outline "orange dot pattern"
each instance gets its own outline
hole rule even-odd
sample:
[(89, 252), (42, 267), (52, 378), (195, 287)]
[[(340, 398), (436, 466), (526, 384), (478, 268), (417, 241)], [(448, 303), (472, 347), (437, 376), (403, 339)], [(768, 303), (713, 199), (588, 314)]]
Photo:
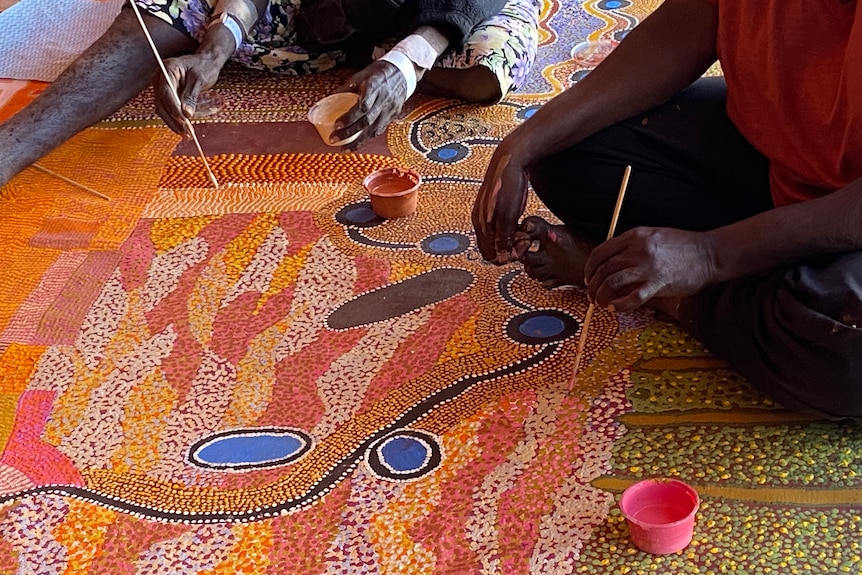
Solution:
[[(258, 156), (233, 154), (215, 156), (207, 160), (219, 183), (231, 184), (274, 182), (357, 182), (376, 169), (399, 165), (398, 159), (383, 156), (358, 154), (302, 154)], [(194, 156), (174, 156), (166, 163), (159, 186), (166, 188), (203, 188), (210, 187), (201, 159)]]
[[(178, 139), (163, 128), (122, 128), (159, 124), (148, 101), (139, 100), (59, 154), (56, 165), (123, 193), (107, 207), (27, 171), (8, 187), (17, 218), (6, 218), (0, 315), (1, 438), (31, 473), (47, 470), (38, 484), (7, 464), (0, 466), (0, 572), (103, 573), (469, 573), (841, 573), (859, 570), (860, 435), (853, 425), (813, 421), (785, 413), (687, 336), (644, 313), (617, 315), (596, 309), (578, 380), (569, 386), (578, 330), (556, 341), (534, 345), (508, 337), (506, 325), (525, 311), (548, 310), (582, 322), (588, 303), (582, 290), (541, 290), (514, 265), (495, 267), (483, 261), (475, 247), (469, 210), (495, 143), (521, 121), (519, 112), (549, 95), (524, 94), (493, 106), (474, 107), (441, 100), (415, 99), (387, 135), (394, 158), (366, 154), (226, 155), (211, 158), (224, 190), (212, 190), (196, 157), (168, 157)], [(703, 499), (692, 546), (670, 557), (649, 556), (633, 547), (615, 504), (620, 491), (633, 481), (653, 474), (680, 477), (695, 484)], [(200, 469), (186, 459), (190, 444), (223, 430), (263, 427), (296, 428), (311, 437), (311, 449), (292, 464), (233, 472)], [(447, 268), (469, 273), (473, 281), (452, 295), (395, 317), (338, 330), (326, 328), (328, 314), (381, 288), (399, 285), (418, 275)], [(261, 77), (252, 88), (248, 74), (226, 70), (223, 86), (232, 111), (206, 121), (301, 121), (308, 105), (335, 85), (304, 83), (288, 98), (284, 78)], [(424, 176), (416, 215), (367, 225), (346, 225), (338, 215), (367, 201), (360, 179), (374, 168), (408, 164)], [(416, 478), (385, 477), (367, 456), (380, 439), (405, 428), (425, 435), (441, 450), (440, 462)], [(87, 299), (63, 300), (93, 274), (81, 274), (75, 284), (62, 283), (97, 250), (106, 250), (109, 272)], [(445, 256), (428, 252), (422, 243), (436, 233), (464, 239), (463, 250)], [(50, 468), (61, 463), (81, 472), (81, 485), (51, 480)], [(556, 91), (569, 82), (573, 64), (566, 61), (546, 71)], [(114, 151), (131, 169), (118, 175), (107, 162), (80, 161)], [(29, 391), (48, 398), (45, 411), (26, 411), (18, 402)], [(601, 9), (607, 26), (645, 8), (639, 1), (614, 14)], [(432, 154), (453, 142), (462, 156)], [(46, 332), (35, 320), (48, 313), (55, 327)], [(550, 217), (532, 196), (526, 210)], [(566, 9), (546, 1), (546, 19)], [(557, 37), (546, 22), (544, 41)], [(87, 311), (77, 323), (71, 307)]]

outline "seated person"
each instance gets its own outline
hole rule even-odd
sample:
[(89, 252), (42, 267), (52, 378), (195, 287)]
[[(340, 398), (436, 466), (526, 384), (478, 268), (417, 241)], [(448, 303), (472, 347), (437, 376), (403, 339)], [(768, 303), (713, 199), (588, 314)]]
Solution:
[[(499, 264), (520, 259), (527, 273), (546, 287), (584, 285), (595, 304), (623, 312), (647, 305), (672, 317), (730, 365), (785, 406), (838, 418), (862, 416), (862, 39), (862, 0), (740, 2), (732, 0), (668, 0), (627, 36), (602, 64), (512, 132), (495, 151), (474, 206), (473, 219), (482, 256)], [(528, 181), (544, 204), (564, 223), (558, 226), (534, 216), (518, 221), (524, 210)], [(615, 237), (604, 242), (626, 164), (634, 166)], [(725, 78), (699, 78), (718, 58)]]
[[(339, 64), (368, 64), (338, 90), (358, 92), (361, 100), (341, 118), (341, 129), (332, 134), (334, 142), (361, 131), (353, 147), (383, 132), (391, 120), (399, 113), (417, 81), (433, 94), (478, 102), (494, 102), (522, 84), (535, 57), (538, 40), (538, 5), (535, 0), (305, 0), (300, 11), (296, 0), (135, 0), (174, 84), (167, 85), (131, 7), (125, 4), (112, 26), (30, 105), (0, 126), (0, 186), (79, 131), (111, 115), (155, 79), (157, 111), (171, 129), (187, 136), (185, 120), (193, 115), (200, 96), (214, 84), (229, 58), (251, 67), (286, 74), (299, 74), (327, 70)], [(372, 45), (394, 36), (398, 43), (382, 58), (371, 62)], [(181, 106), (169, 92), (178, 91)]]

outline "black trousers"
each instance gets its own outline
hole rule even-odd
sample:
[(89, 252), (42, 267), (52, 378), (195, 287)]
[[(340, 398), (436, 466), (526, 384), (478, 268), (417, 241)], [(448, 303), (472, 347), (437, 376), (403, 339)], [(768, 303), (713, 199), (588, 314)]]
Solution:
[[(541, 161), (530, 170), (531, 185), (548, 208), (568, 226), (596, 242), (604, 241), (625, 166), (631, 164), (633, 170), (617, 229), (621, 231), (638, 226), (655, 226), (702, 231), (726, 225), (772, 208), (767, 160), (740, 135), (726, 114), (726, 88), (722, 78), (703, 78), (662, 106), (599, 132), (580, 144)], [(799, 265), (712, 286), (697, 295), (684, 299), (680, 307), (681, 324), (717, 355), (787, 408), (813, 412), (833, 418), (862, 417), (862, 251), (838, 256), (822, 257)]]

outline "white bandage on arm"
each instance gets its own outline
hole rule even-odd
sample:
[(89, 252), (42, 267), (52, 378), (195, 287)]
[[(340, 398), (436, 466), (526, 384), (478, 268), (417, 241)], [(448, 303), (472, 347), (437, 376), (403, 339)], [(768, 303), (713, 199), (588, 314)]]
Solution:
[(239, 48), (244, 38), (244, 34), (239, 24), (234, 17), (225, 11), (219, 15), (219, 17), (212, 20), (207, 27), (208, 29), (217, 24), (221, 24), (228, 28), (228, 29), (234, 37), (235, 45), (234, 51)]
[(240, 42), (236, 45), (240, 46), (241, 40), (248, 37), (252, 29), (259, 19), (257, 9), (251, 0), (218, 0), (213, 15), (213, 22), (220, 21), (225, 22), (223, 15), (229, 16), (239, 28), (240, 32)]
[(417, 67), (427, 70), (433, 66), (439, 55), (438, 51), (422, 36), (417, 34), (411, 34), (403, 39), (394, 46), (392, 50), (404, 53)]
[(414, 64), (403, 52), (392, 50), (383, 55), (380, 60), (386, 61), (396, 66), (404, 77), (407, 84), (407, 99), (413, 94), (416, 88), (417, 80)]

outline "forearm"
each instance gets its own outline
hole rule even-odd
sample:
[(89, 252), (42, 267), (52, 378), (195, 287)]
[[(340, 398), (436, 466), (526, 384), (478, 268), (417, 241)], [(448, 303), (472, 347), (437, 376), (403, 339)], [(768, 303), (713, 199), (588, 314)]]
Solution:
[(651, 16), (629, 33), (623, 42), (599, 66), (571, 88), (545, 105), (508, 137), (504, 143), (516, 146), (522, 165), (529, 165), (540, 159), (574, 145), (602, 129), (661, 104), (699, 77), (716, 59), (715, 48), (717, 13), (714, 5), (704, 0), (667, 0)]
[(393, 49), (403, 52), (414, 64), (418, 81), (427, 72), (448, 47), (449, 41), (445, 35), (432, 26), (420, 26), (409, 35), (398, 43)]
[(817, 199), (767, 211), (742, 221), (706, 233), (706, 239), (712, 253), (713, 278), (716, 283), (756, 274), (774, 268), (792, 265), (817, 256), (845, 253), (862, 249), (862, 178), (837, 191)]
[[(247, 38), (254, 25), (258, 22), (268, 4), (268, 0), (219, 0), (214, 10), (213, 15), (196, 54), (209, 60), (220, 69), (236, 51), (242, 39)], [(221, 14), (227, 14), (226, 18), (222, 19)]]
[(380, 59), (394, 65), (403, 77), (406, 84), (406, 97), (409, 98), (415, 90), (418, 82), (427, 71), (433, 66), (437, 59), (445, 50), (450, 42), (439, 30), (431, 26), (420, 26), (396, 44), (390, 51), (383, 55)]

